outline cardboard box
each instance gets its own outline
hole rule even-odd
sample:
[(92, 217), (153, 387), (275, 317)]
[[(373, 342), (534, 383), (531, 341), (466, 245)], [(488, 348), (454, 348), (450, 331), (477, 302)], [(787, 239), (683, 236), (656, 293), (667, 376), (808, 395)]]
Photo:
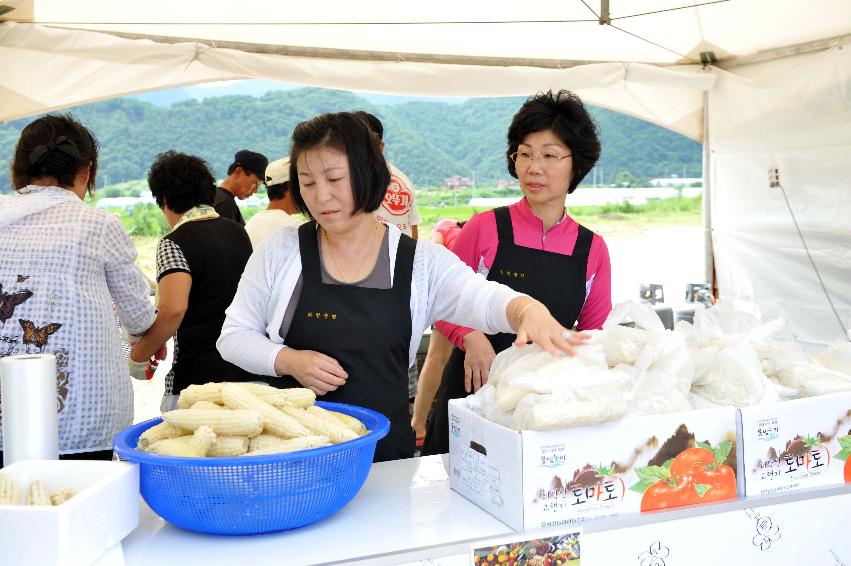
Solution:
[(625, 419), (591, 426), (552, 431), (515, 431), (487, 420), (468, 409), (464, 399), (450, 400), (450, 483), (452, 488), (516, 530), (539, 529), (580, 522), (595, 518), (640, 512), (642, 507), (661, 508), (665, 506), (649, 487), (669, 473), (674, 457), (697, 442), (708, 442), (711, 449), (724, 451), (729, 481), (723, 488), (701, 478), (698, 488), (681, 484), (682, 490), (702, 499), (680, 503), (710, 502), (718, 497), (733, 498), (744, 490), (740, 475), (735, 468), (740, 458), (738, 411), (731, 407)]
[(839, 393), (741, 409), (743, 446), (742, 466), (745, 478), (746, 496), (763, 495), (777, 492), (841, 484), (851, 479), (851, 460), (848, 456), (851, 451), (851, 393)]
[(137, 526), (139, 521), (139, 470), (136, 464), (102, 461), (40, 461), (31, 460), (17, 462), (3, 469), (2, 473), (17, 482), (23, 499), (30, 484), (39, 479), (51, 493), (66, 487), (73, 487), (78, 493), (59, 506), (44, 507), (20, 505), (12, 506), (0, 506), (0, 545), (3, 563), (19, 566), (32, 565), (89, 566), (107, 550), (117, 544)]

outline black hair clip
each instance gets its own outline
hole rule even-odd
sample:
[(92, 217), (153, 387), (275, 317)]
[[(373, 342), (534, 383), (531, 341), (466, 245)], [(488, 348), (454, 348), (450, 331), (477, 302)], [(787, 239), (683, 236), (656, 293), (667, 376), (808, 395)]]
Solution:
[(80, 155), (76, 145), (72, 140), (65, 136), (60, 136), (55, 140), (45, 144), (37, 146), (29, 155), (30, 165), (35, 165), (47, 155), (56, 150), (60, 151), (73, 158), (79, 159)]

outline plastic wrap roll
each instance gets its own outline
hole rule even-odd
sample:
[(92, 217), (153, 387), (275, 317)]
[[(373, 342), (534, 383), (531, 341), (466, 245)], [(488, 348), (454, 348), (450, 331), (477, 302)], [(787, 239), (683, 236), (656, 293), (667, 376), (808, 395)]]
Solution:
[(20, 355), (0, 358), (0, 394), (2, 398), (3, 442), (3, 458), (5, 467), (19, 460), (42, 459), (58, 459), (58, 431), (56, 373), (56, 359), (54, 355)]

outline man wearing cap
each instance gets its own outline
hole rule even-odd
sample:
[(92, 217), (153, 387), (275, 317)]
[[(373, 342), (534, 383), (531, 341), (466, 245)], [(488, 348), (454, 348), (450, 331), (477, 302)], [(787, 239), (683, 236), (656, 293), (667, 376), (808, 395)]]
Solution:
[(233, 220), (244, 226), (245, 222), (235, 200), (237, 198), (244, 200), (256, 192), (265, 175), (265, 171), (269, 161), (264, 155), (248, 150), (239, 150), (234, 157), (234, 161), (227, 170), (227, 177), (217, 189), (214, 204), (215, 211), (222, 217)]
[(289, 190), (290, 159), (288, 157), (271, 162), (266, 169), (265, 180), (269, 202), (267, 209), (258, 212), (250, 218), (245, 227), (254, 249), (256, 249), (265, 238), (273, 232), (284, 227), (296, 227), (303, 223), (304, 219), (299, 215)]

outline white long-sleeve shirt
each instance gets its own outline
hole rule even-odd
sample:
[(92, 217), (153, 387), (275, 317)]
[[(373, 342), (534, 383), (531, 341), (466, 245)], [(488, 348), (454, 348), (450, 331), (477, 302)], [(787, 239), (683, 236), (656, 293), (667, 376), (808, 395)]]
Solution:
[(116, 216), (87, 206), (72, 192), (63, 188), (28, 186), (18, 192), (0, 198), (0, 282), (5, 307), (0, 322), (0, 357), (31, 353), (55, 354), (57, 361), (57, 396), (60, 454), (109, 449), (116, 434), (133, 422), (133, 391), (116, 321), (116, 314), (130, 333), (141, 334), (152, 325), (156, 314), (149, 298), (150, 289), (135, 263), (136, 249)]
[[(275, 376), (274, 363), (279, 351), (286, 346), (279, 333), (286, 309), (302, 270), (297, 228), (285, 228), (269, 236), (252, 255), (241, 278), (234, 301), (228, 309), (217, 347), (223, 358), (255, 374)], [(486, 333), (513, 332), (506, 317), (508, 302), (522, 295), (503, 285), (489, 281), (473, 271), (448, 250), (427, 240), (417, 240), (411, 284), (410, 311), (412, 322), (412, 333), (409, 351), (409, 365), (413, 363), (422, 332), (436, 320), (447, 320), (481, 330)], [(401, 232), (394, 225), (388, 225), (391, 284)]]

